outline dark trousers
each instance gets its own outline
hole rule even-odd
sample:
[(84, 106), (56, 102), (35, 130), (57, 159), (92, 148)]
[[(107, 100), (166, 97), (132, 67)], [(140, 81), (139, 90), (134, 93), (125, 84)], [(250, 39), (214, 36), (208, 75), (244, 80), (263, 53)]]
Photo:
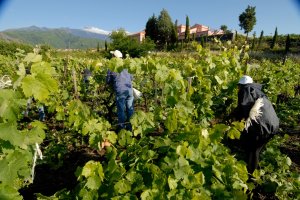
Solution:
[(265, 146), (267, 142), (263, 143), (257, 144), (255, 148), (251, 148), (246, 150), (247, 158), (247, 168), (249, 173), (251, 174), (255, 171), (254, 170), (258, 168), (259, 164), (259, 157), (262, 150)]
[(262, 139), (259, 135), (255, 133), (249, 132), (244, 131), (241, 136), (241, 140), (242, 146), (245, 151), (246, 155), (246, 159), (248, 172), (251, 174), (255, 171), (254, 170), (258, 168), (259, 164), (259, 157), (261, 152), (264, 148), (268, 142), (271, 138), (272, 137)]

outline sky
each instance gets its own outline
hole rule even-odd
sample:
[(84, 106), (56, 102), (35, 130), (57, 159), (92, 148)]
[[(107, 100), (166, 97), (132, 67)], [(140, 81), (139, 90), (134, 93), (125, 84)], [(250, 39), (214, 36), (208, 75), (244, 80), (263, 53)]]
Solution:
[(187, 15), (191, 26), (197, 23), (207, 26), (213, 30), (220, 29), (221, 25), (226, 25), (229, 30), (243, 32), (240, 28), (239, 23), (239, 15), (244, 12), (248, 5), (253, 7), (255, 6), (257, 22), (252, 31), (249, 35), (255, 32), (258, 36), (263, 30), (265, 35), (274, 35), (276, 26), (279, 34), (300, 34), (300, 0), (0, 0), (0, 31), (13, 28), (20, 28), (34, 26), (52, 28), (58, 28), (65, 27), (82, 29), (86, 27), (94, 27), (108, 31), (113, 31), (122, 28), (131, 33), (139, 32), (145, 29), (146, 23), (150, 17), (154, 15), (158, 17), (163, 9), (167, 10), (173, 22), (178, 19), (178, 24), (185, 24)]

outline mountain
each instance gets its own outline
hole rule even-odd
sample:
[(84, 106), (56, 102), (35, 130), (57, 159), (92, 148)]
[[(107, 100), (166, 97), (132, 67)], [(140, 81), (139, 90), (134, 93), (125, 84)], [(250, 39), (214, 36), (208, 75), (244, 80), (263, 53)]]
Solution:
[(93, 33), (105, 35), (109, 35), (111, 32), (110, 31), (106, 31), (95, 27), (86, 27), (82, 30), (92, 33)]
[(105, 31), (94, 27), (87, 27), (82, 30), (80, 29), (76, 29), (64, 28), (65, 31), (70, 33), (76, 36), (78, 36), (84, 38), (93, 38), (103, 40), (107, 40), (110, 33), (109, 31)]
[(5, 40), (21, 42), (26, 43), (33, 45), (42, 44), (46, 44), (54, 48), (64, 49), (66, 48), (79, 49), (96, 48), (99, 42), (100, 47), (104, 47), (105, 40), (109, 40), (109, 34), (110, 32), (99, 29), (98, 28), (90, 27), (82, 29), (60, 28), (49, 28), (32, 26), (30, 27), (14, 29), (8, 29), (0, 32), (0, 38)]

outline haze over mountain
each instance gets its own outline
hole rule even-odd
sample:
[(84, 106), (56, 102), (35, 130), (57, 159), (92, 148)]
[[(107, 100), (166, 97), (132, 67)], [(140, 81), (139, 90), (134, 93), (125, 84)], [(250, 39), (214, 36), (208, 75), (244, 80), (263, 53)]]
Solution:
[(42, 44), (46, 44), (54, 48), (64, 49), (66, 48), (79, 49), (96, 48), (99, 42), (100, 47), (104, 46), (105, 40), (109, 41), (109, 36), (110, 32), (94, 27), (86, 27), (83, 29), (74, 29), (65, 27), (63, 28), (49, 28), (43, 27), (31, 26), (29, 27), (13, 29), (8, 29), (0, 32), (0, 38), (11, 41), (21, 42), (33, 45)]

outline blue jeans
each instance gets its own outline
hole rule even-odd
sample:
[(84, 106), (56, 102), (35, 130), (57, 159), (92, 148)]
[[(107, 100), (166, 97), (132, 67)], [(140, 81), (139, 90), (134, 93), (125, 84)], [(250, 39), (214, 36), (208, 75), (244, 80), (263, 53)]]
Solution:
[(45, 121), (45, 115), (44, 108), (45, 107), (41, 106), (38, 108), (39, 114), (39, 120), (41, 121)]
[(118, 119), (118, 131), (122, 130), (120, 129), (125, 129), (131, 131), (133, 130), (129, 121), (134, 112), (134, 100), (132, 88), (128, 90), (124, 91), (121, 93), (117, 93), (116, 96), (117, 111)]

